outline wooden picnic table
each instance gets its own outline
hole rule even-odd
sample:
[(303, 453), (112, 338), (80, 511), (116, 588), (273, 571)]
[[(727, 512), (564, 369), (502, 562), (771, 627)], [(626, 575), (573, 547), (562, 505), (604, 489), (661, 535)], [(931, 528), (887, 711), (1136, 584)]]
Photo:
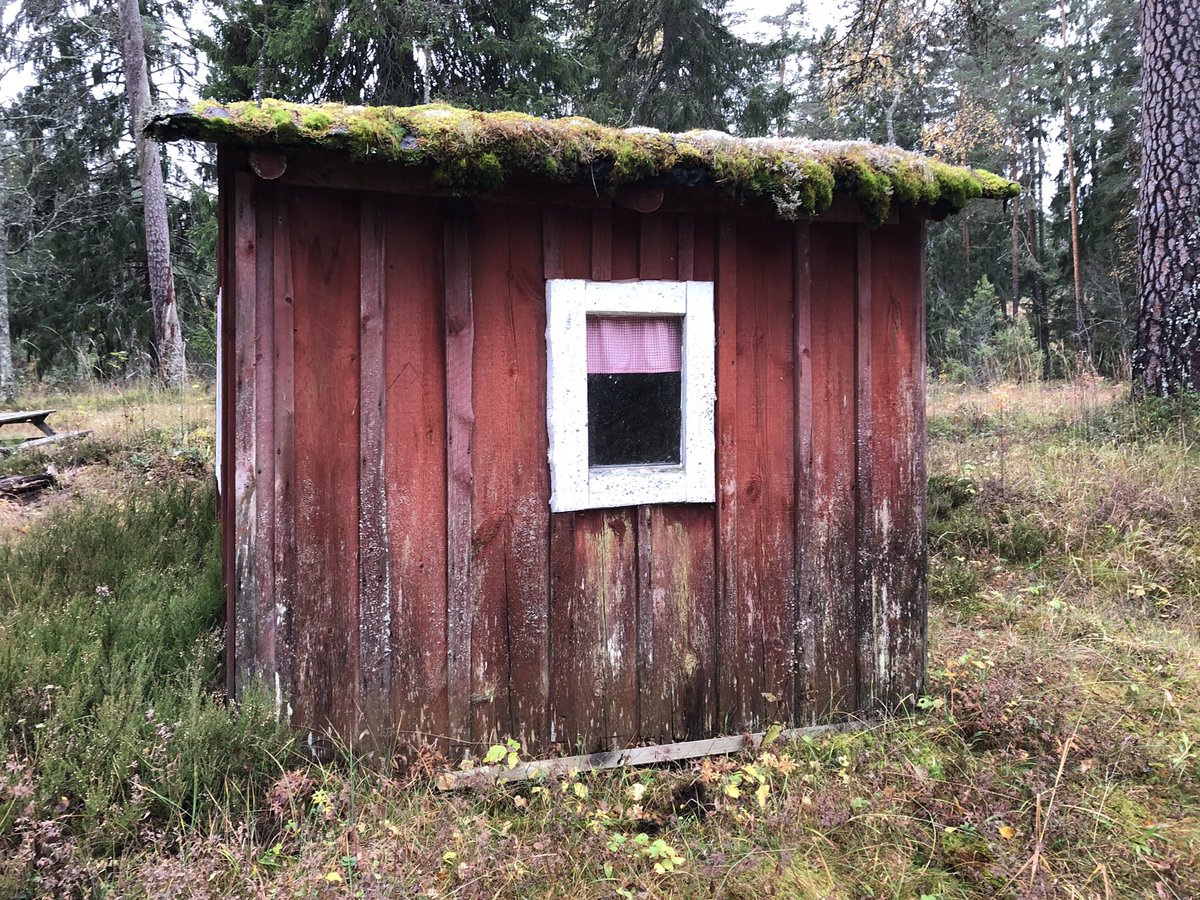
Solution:
[(45, 435), (52, 436), (57, 433), (45, 422), (48, 416), (58, 410), (54, 409), (41, 409), (43, 410), (22, 411), (0, 412), (0, 427), (11, 424), (20, 424), (27, 423), (33, 425)]
[(45, 437), (28, 439), (17, 445), (9, 447), (0, 447), (0, 456), (9, 454), (15, 450), (31, 448), (83, 436), (89, 434), (91, 430), (82, 430), (58, 433), (46, 422), (47, 417), (58, 410), (55, 409), (43, 409), (39, 410), (0, 412), (0, 426), (16, 424), (30, 424), (40, 430)]

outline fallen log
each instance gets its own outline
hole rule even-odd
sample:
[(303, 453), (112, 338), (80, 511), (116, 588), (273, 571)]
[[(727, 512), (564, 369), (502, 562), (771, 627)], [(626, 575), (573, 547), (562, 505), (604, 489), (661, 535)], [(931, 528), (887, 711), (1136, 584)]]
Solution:
[(37, 493), (47, 488), (54, 487), (57, 483), (55, 476), (49, 472), (30, 475), (0, 477), (0, 495), (9, 496), (26, 496)]

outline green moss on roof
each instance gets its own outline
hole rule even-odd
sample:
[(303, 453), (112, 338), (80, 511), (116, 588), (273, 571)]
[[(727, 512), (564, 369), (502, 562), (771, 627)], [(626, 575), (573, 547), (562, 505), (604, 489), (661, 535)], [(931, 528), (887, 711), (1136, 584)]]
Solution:
[(820, 214), (830, 206), (835, 190), (856, 197), (871, 224), (885, 222), (893, 203), (931, 208), (937, 214), (957, 212), (972, 198), (1007, 199), (1019, 194), (1019, 185), (986, 171), (952, 166), (908, 151), (866, 143), (764, 138), (739, 139), (714, 130), (669, 134), (650, 129), (615, 129), (578, 117), (548, 120), (511, 112), (475, 112), (439, 104), (411, 107), (364, 107), (327, 104), (308, 106), (272, 100), (223, 104), (204, 100), (187, 107), (157, 108), (148, 115), (146, 131), (161, 140), (187, 138), (252, 147), (302, 147), (347, 152), (356, 159), (388, 161), (430, 169), (434, 183), (451, 194), (471, 194), (495, 189), (513, 175), (553, 182), (593, 183), (605, 189), (640, 182), (712, 184), (732, 193), (771, 197), (781, 218)]

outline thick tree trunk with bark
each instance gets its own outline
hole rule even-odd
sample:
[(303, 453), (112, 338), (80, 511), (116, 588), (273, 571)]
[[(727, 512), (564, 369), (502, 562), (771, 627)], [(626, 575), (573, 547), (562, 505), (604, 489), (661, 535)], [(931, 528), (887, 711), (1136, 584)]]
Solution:
[(1141, 11), (1141, 38), (1143, 50), (1141, 133), (1143, 153), (1139, 211), (1139, 314), (1137, 344), (1133, 362), (1135, 394), (1171, 395), (1185, 389), (1200, 390), (1200, 0), (1143, 0)]
[(180, 386), (187, 380), (184, 344), (180, 328), (174, 291), (166, 200), (159, 145), (143, 136), (141, 126), (143, 112), (149, 104), (149, 90), (141, 15), (137, 0), (117, 0), (122, 34), (122, 49), (133, 136), (137, 147), (143, 198), (149, 284), (161, 378), (168, 386)]

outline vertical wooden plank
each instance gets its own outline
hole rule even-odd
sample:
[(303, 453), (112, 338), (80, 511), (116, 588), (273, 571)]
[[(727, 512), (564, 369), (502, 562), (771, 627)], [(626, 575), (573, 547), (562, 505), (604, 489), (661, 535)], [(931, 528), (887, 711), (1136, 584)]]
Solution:
[(722, 731), (739, 730), (747, 719), (741, 673), (746, 651), (737, 595), (740, 568), (738, 553), (736, 408), (737, 400), (738, 223), (734, 216), (725, 214), (718, 219), (716, 289), (717, 368), (716, 420), (717, 438), (717, 654), (718, 728)]
[[(630, 210), (618, 208), (611, 210), (611, 233), (605, 244), (611, 248), (608, 279), (616, 280), (632, 280), (638, 278), (640, 253), (641, 231), (639, 224), (640, 214)], [(594, 280), (604, 280), (606, 278), (593, 274)], [(603, 267), (604, 261), (603, 257), (597, 257)]]
[(603, 208), (592, 211), (591, 252), (591, 279), (599, 281), (611, 280), (612, 276), (613, 209)]
[(734, 551), (738, 559), (735, 586), (742, 651), (737, 658), (741, 676), (742, 729), (760, 730), (772, 721), (790, 721), (793, 689), (794, 639), (794, 424), (792, 300), (793, 288), (791, 228), (767, 217), (744, 218), (740, 224), (736, 336), (737, 369), (735, 441), (737, 445), (737, 538)]
[[(911, 674), (911, 693), (918, 698), (925, 694), (928, 645), (928, 578), (927, 507), (928, 492), (927, 451), (927, 397), (926, 270), (926, 223), (923, 215), (914, 226), (913, 240), (916, 246), (915, 260), (918, 286), (914, 297), (913, 320), (910, 325), (918, 336), (913, 351), (913, 365), (916, 381), (916, 414), (913, 426), (913, 479), (916, 496), (913, 502), (916, 513), (910, 552), (916, 562), (915, 568), (919, 584), (902, 616), (908, 616), (912, 624), (912, 639), (916, 644), (908, 653), (915, 670)], [(903, 685), (901, 689), (908, 693), (908, 685)]]
[(695, 216), (689, 213), (682, 213), (678, 216), (677, 233), (677, 273), (680, 280), (695, 280), (695, 231), (696, 227)]
[(256, 655), (255, 674), (263, 680), (268, 689), (273, 689), (276, 681), (276, 605), (274, 593), (274, 469), (275, 465), (273, 347), (274, 204), (275, 186), (259, 182), (254, 188), (258, 191), (256, 206), (256, 273), (254, 353), (254, 451), (255, 455), (254, 500), (255, 513), (254, 544), (257, 623), (255, 639)]
[(583, 279), (591, 277), (592, 243), (592, 209), (570, 208), (563, 210), (562, 245), (562, 271), (556, 277)]
[[(547, 393), (546, 306), (543, 249), (543, 222), (536, 206), (511, 206), (508, 212), (509, 307), (503, 314), (510, 343), (505, 354), (515, 367), (511, 380), (512, 400), (504, 425), (512, 437), (508, 458), (495, 457), (498, 468), (510, 479), (512, 504), (508, 527), (505, 587), (508, 605), (512, 731), (527, 748), (542, 747), (548, 735), (549, 693), (549, 555), (550, 543), (548, 498), (550, 490), (547, 455), (548, 437), (544, 411)], [(555, 223), (550, 235), (550, 253), (562, 256), (562, 210), (551, 210)], [(513, 422), (523, 423), (514, 431)]]
[[(576, 660), (572, 653), (571, 630), (568, 610), (574, 593), (575, 568), (574, 561), (574, 513), (550, 515), (548, 634), (548, 653), (547, 670), (548, 680), (546, 744), (552, 748), (560, 742), (566, 717), (564, 711), (575, 699), (569, 688), (577, 683)], [(548, 207), (544, 210), (543, 231), (543, 278), (547, 280), (566, 278), (566, 255), (570, 253), (577, 271), (582, 267), (581, 257), (585, 251), (590, 259), (590, 230), (567, 232), (567, 222), (589, 224), (583, 217), (576, 215), (568, 216), (560, 209)]]
[(716, 216), (708, 214), (697, 214), (694, 220), (693, 280), (716, 281), (717, 242), (718, 220)]
[(295, 642), (295, 719), (300, 726), (329, 731), (343, 742), (355, 736), (358, 700), (359, 458), (360, 252), (359, 248), (360, 210), (357, 196), (316, 189), (292, 189), (289, 216), (291, 233), (295, 338), (295, 538), (297, 549), (293, 627)]
[(637, 648), (636, 528), (633, 508), (592, 510), (576, 514), (575, 555), (580, 588), (578, 612), (583, 613), (578, 640), (586, 659), (581, 674), (591, 672), (591, 680), (581, 679), (576, 700), (582, 704), (578, 717), (577, 741), (588, 751), (629, 747), (636, 741), (638, 733), (637, 707), (638, 701), (636, 656)]
[(287, 188), (276, 187), (275, 202), (273, 300), (274, 348), (275, 460), (273, 494), (275, 545), (276, 682), (274, 686), (276, 697), (290, 708), (293, 687), (294, 637), (292, 626), (295, 586), (296, 546), (294, 539), (294, 486), (295, 464), (294, 429), (294, 332), (291, 234)]
[(386, 289), (385, 270), (386, 250), (382, 200), (379, 195), (365, 194), (362, 198), (360, 217), (360, 297), (359, 460), (359, 540), (360, 552), (358, 630), (358, 711), (360, 718), (356, 739), (369, 735), (372, 744), (384, 745), (389, 739), (391, 728), (390, 711), (391, 635), (387, 533), (388, 510), (384, 476), (385, 384), (384, 306)]
[(872, 458), (874, 465), (870, 506), (863, 513), (874, 553), (870, 631), (873, 639), (876, 689), (870, 699), (883, 708), (914, 701), (920, 688), (923, 670), (924, 576), (925, 564), (923, 432), (922, 422), (924, 370), (920, 343), (923, 326), (921, 257), (922, 221), (882, 227), (872, 233), (871, 311), (872, 377)]
[(234, 583), (234, 619), (230, 621), (235, 643), (235, 689), (239, 696), (256, 674), (258, 623), (255, 535), (257, 520), (255, 512), (255, 357), (258, 274), (257, 182), (250, 173), (238, 172), (235, 182), (234, 320), (233, 389), (231, 393), (233, 446), (231, 483), (233, 515)]
[(565, 213), (561, 207), (547, 206), (542, 209), (542, 246), (543, 278), (548, 279), (565, 277), (564, 248)]
[(793, 279), (795, 386), (795, 502), (794, 506), (797, 595), (796, 609), (797, 621), (796, 637), (797, 667), (794, 720), (799, 724), (816, 722), (816, 700), (813, 695), (816, 623), (812, 603), (812, 535), (814, 523), (812, 426), (813, 406), (812, 329), (811, 325), (810, 222), (797, 222), (793, 229)]
[(875, 506), (872, 488), (874, 473), (872, 347), (872, 236), (867, 224), (858, 224), (856, 236), (856, 439), (856, 487), (857, 499), (856, 522), (856, 605), (858, 664), (858, 708), (865, 711), (874, 709), (880, 689), (876, 638), (882, 617), (876, 571), (878, 552), (875, 525)]
[(384, 476), (387, 516), (388, 582), (392, 649), (390, 675), (392, 722), (398, 736), (415, 743), (448, 734), (447, 715), (447, 373), (442, 208), (437, 200), (407, 197), (386, 203), (385, 338)]
[(716, 672), (714, 516), (711, 508), (701, 505), (641, 507), (641, 514), (649, 520), (643, 532), (649, 544), (649, 575), (642, 574), (644, 599), (639, 615), (645, 643), (639, 647), (640, 673), (640, 733), (643, 741), (666, 742), (699, 738), (715, 732), (715, 676)]
[(857, 231), (853, 224), (815, 223), (811, 226), (809, 263), (814, 296), (810, 309), (812, 379), (812, 526), (809, 533), (808, 575), (804, 578), (809, 606), (803, 617), (813, 628), (811, 661), (806, 665), (810, 683), (806, 688), (816, 719), (824, 720), (855, 709), (857, 702), (857, 638), (854, 600), (856, 564), (855, 443), (856, 416), (855, 289)]
[[(638, 238), (639, 242), (638, 259), (638, 279), (643, 280), (663, 278), (664, 263), (662, 254), (663, 234), (663, 216), (658, 213), (638, 215)], [(674, 277), (673, 270), (670, 277)]]
[(549, 535), (547, 441), (544, 415), (546, 366), (545, 338), (546, 318), (542, 259), (541, 213), (537, 207), (482, 204), (477, 208), (473, 242), (476, 424), (472, 460), (474, 474), (472, 588), (475, 617), (472, 627), (472, 697), (478, 738), (512, 734), (529, 746), (543, 738), (548, 687), (546, 655)]
[(470, 209), (463, 204), (448, 208), (444, 228), (444, 274), (446, 321), (447, 493), (448, 720), (451, 736), (464, 741), (473, 738), (471, 658), (474, 620), (471, 591), (471, 565), (474, 522), (472, 504), (473, 493), (472, 450), (474, 426), (473, 373), (474, 335), (471, 228)]
[(235, 697), (237, 688), (236, 623), (236, 573), (235, 506), (233, 500), (233, 464), (236, 442), (233, 413), (234, 373), (237, 263), (237, 184), (232, 149), (218, 148), (218, 176), (219, 188), (218, 213), (220, 230), (217, 311), (218, 344), (217, 401), (217, 471), (221, 533), (222, 576), (225, 595), (225, 613), (226, 697)]

